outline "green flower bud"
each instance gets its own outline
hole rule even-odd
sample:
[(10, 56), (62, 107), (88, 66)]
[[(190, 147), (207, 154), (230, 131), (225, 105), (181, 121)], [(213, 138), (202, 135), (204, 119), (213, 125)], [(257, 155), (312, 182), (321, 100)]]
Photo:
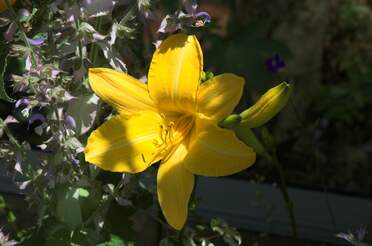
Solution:
[(207, 71), (208, 72), (202, 71), (201, 76), (201, 83), (203, 83), (213, 78), (214, 76), (213, 72)]
[(279, 85), (269, 90), (262, 96), (259, 99), (255, 104), (248, 109), (242, 112), (240, 115), (242, 118), (241, 125), (246, 127), (253, 128), (258, 127), (264, 124), (272, 118), (279, 112), (280, 112), (287, 103), (290, 96), (292, 92), (292, 87), (289, 83), (284, 82)]
[(227, 116), (224, 120), (219, 123), (219, 126), (225, 128), (233, 128), (238, 124), (239, 124), (241, 120), (241, 116), (236, 114), (232, 114), (232, 115)]

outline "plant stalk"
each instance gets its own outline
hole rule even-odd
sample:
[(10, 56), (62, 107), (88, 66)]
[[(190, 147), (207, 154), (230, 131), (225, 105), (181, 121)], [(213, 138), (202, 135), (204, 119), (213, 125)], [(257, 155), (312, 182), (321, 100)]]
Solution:
[(280, 182), (279, 185), (283, 198), (286, 204), (290, 219), (291, 222), (292, 234), (294, 242), (294, 245), (296, 245), (297, 237), (297, 229), (295, 217), (294, 212), (294, 206), (293, 202), (289, 196), (286, 183), (284, 172), (282, 166), (279, 161), (277, 156), (276, 151), (273, 151), (272, 156), (272, 161), (279, 175)]

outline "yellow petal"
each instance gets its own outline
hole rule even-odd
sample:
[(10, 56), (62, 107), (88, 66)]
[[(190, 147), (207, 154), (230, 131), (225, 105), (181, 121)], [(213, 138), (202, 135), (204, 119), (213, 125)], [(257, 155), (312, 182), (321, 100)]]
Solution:
[(195, 110), (196, 96), (200, 80), (203, 62), (202, 52), (198, 41), (195, 36), (188, 36), (184, 34), (176, 34), (164, 40), (154, 54), (150, 67), (148, 77), (148, 88), (151, 97), (158, 106), (164, 111), (170, 111), (183, 112), (187, 111), (192, 112)]
[(168, 223), (174, 228), (178, 230), (182, 229), (187, 219), (188, 213), (188, 205), (194, 184), (194, 178), (193, 174), (183, 167), (182, 162), (187, 152), (186, 148), (182, 143), (175, 151), (171, 157), (160, 165), (157, 177), (157, 189), (159, 204)]
[(149, 95), (145, 84), (130, 76), (130, 75), (106, 68), (91, 68), (89, 71), (89, 81), (92, 88), (97, 95), (103, 100), (112, 106), (122, 114), (129, 116), (143, 110), (154, 111), (153, 103)]
[(234, 174), (247, 168), (255, 162), (256, 155), (252, 148), (248, 147), (238, 139), (232, 131), (217, 127), (212, 121), (198, 118), (196, 121), (196, 131), (193, 135), (190, 143), (188, 155), (185, 157), (184, 166), (190, 171), (195, 174), (207, 176), (222, 176)]
[(155, 158), (157, 150), (155, 141), (160, 142), (160, 126), (162, 122), (161, 116), (153, 112), (141, 112), (141, 115), (133, 116), (129, 119), (125, 119), (125, 116), (121, 115), (116, 116), (106, 122), (90, 135), (85, 151), (85, 160), (105, 170), (116, 172), (127, 172), (134, 173), (143, 171), (151, 164), (159, 160), (159, 158)]
[(198, 110), (199, 112), (217, 122), (223, 119), (230, 114), (238, 103), (242, 95), (243, 91), (244, 83), (244, 79), (240, 77), (233, 74), (223, 74), (214, 77), (202, 84), (199, 90), (198, 97)]

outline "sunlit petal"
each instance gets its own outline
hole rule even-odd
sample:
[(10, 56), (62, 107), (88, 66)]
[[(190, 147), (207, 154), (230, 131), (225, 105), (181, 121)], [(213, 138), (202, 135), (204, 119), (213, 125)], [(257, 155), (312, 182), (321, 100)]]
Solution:
[(234, 174), (247, 168), (255, 162), (256, 156), (254, 151), (239, 140), (232, 131), (217, 127), (212, 121), (198, 118), (196, 122), (196, 128), (191, 140), (188, 153), (183, 163), (188, 170), (195, 174), (207, 176), (222, 176)]
[(129, 116), (143, 110), (148, 110), (155, 111), (152, 100), (149, 95), (145, 84), (127, 74), (106, 68), (91, 68), (89, 71), (89, 81), (92, 88), (98, 96), (113, 107), (122, 114)]
[(214, 77), (201, 85), (199, 90), (198, 97), (198, 111), (204, 115), (211, 118), (212, 120), (219, 121), (223, 119), (230, 114), (238, 103), (242, 95), (243, 91), (244, 83), (244, 79), (240, 77), (233, 74), (223, 74)]
[(198, 41), (195, 36), (188, 36), (184, 34), (176, 34), (163, 41), (159, 48), (156, 51), (152, 59), (148, 76), (148, 87), (150, 95), (156, 104), (164, 111), (194, 111), (195, 109), (196, 97), (203, 65), (203, 61), (202, 52)]
[(158, 150), (155, 143), (156, 141), (160, 142), (160, 126), (162, 122), (161, 116), (153, 112), (142, 112), (137, 116), (133, 116), (129, 119), (125, 119), (123, 115), (116, 116), (106, 122), (90, 135), (85, 151), (85, 157), (87, 161), (105, 170), (116, 172), (127, 172), (134, 173), (142, 171), (154, 162), (158, 161), (160, 157), (155, 158), (156, 154)]
[(168, 223), (173, 227), (178, 230), (182, 228), (186, 221), (188, 213), (188, 205), (194, 184), (194, 179), (193, 174), (183, 167), (182, 162), (187, 152), (186, 147), (181, 144), (175, 151), (169, 159), (165, 161), (160, 165), (157, 177), (157, 188), (159, 204)]

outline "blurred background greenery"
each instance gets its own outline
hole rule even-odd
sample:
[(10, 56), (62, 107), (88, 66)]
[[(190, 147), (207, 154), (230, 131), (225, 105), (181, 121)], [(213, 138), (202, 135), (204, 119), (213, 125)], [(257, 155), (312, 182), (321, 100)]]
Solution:
[[(202, 31), (206, 57), (206, 69), (212, 71), (216, 74), (228, 71), (244, 76), (246, 80), (246, 91), (238, 108), (238, 112), (250, 105), (266, 90), (282, 81), (294, 83), (295, 89), (292, 99), (284, 112), (267, 126), (273, 136), (268, 136), (266, 129), (258, 129), (257, 133), (262, 135), (268, 141), (275, 139), (279, 157), (284, 167), (289, 185), (304, 188), (344, 193), (365, 197), (371, 196), (372, 113), (372, 2), (355, 0), (309, 1), (288, 0), (284, 1), (211, 1), (202, 1), (201, 7), (209, 11), (213, 18), (212, 26)], [(278, 180), (272, 165), (261, 158), (254, 167), (236, 176), (240, 178), (255, 178), (272, 182)], [(274, 74), (264, 63), (277, 53), (285, 62), (286, 67)]]

